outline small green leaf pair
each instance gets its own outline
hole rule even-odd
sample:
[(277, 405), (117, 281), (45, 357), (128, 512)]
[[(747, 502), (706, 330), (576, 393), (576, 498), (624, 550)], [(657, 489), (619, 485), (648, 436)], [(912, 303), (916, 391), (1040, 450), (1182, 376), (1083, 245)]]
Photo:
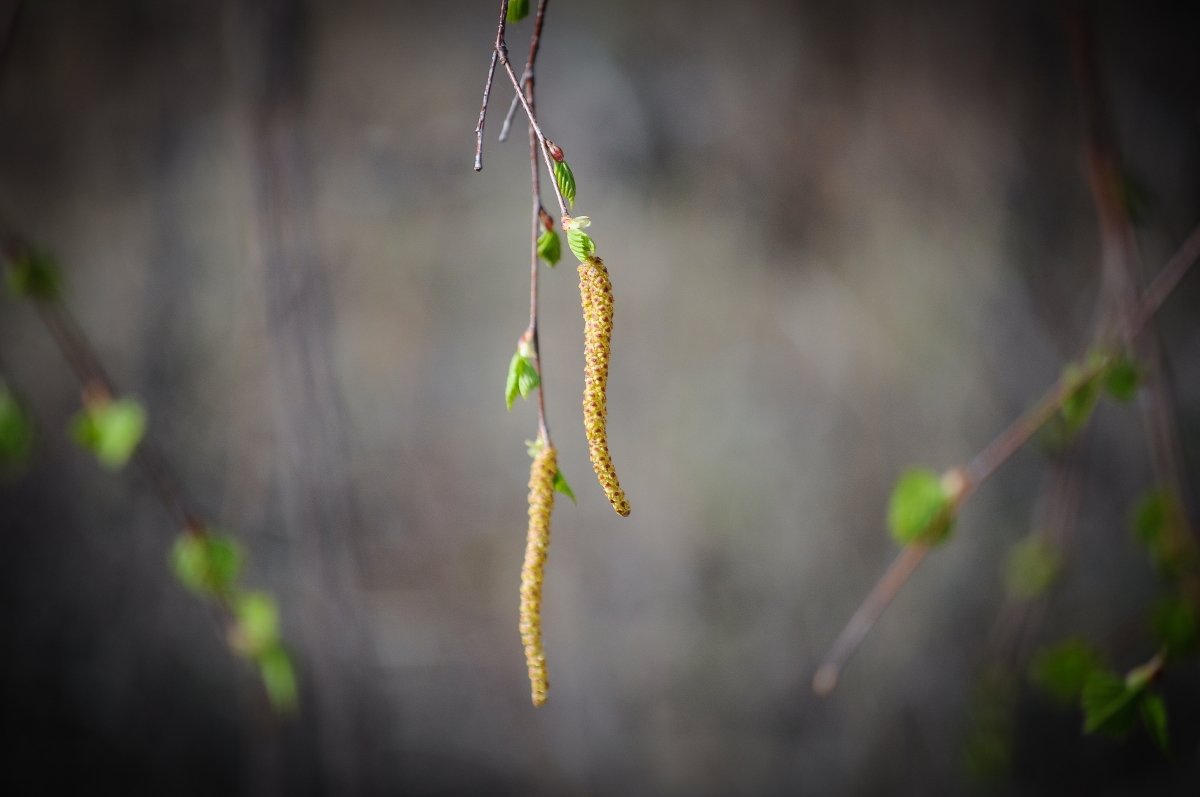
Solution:
[(1102, 391), (1125, 404), (1134, 398), (1140, 384), (1141, 376), (1136, 364), (1124, 354), (1113, 355), (1098, 350), (1089, 354), (1084, 364), (1068, 363), (1060, 380), (1068, 394), (1059, 413), (1069, 434), (1074, 434), (1088, 422), (1097, 404)]
[(1157, 657), (1150, 662), (1132, 670), (1123, 678), (1106, 668), (1098, 651), (1081, 640), (1072, 639), (1042, 651), (1035, 657), (1031, 670), (1031, 681), (1062, 705), (1078, 702), (1084, 713), (1084, 732), (1122, 736), (1131, 731), (1139, 714), (1152, 738), (1165, 752), (1168, 748), (1167, 710), (1162, 697), (1148, 688), (1163, 664)]
[(1169, 748), (1167, 712), (1164, 700), (1160, 695), (1148, 689), (1151, 677), (1143, 668), (1136, 668), (1123, 679), (1114, 673), (1103, 670), (1094, 671), (1088, 678), (1082, 689), (1081, 703), (1084, 711), (1084, 732), (1118, 736), (1123, 736), (1131, 731), (1139, 714), (1152, 738), (1166, 752)]
[(76, 415), (71, 426), (72, 435), (78, 444), (95, 455), (100, 464), (112, 470), (119, 470), (127, 464), (143, 437), (146, 426), (146, 414), (141, 405), (133, 399), (107, 400), (94, 401)]
[(190, 590), (200, 595), (216, 598), (221, 598), (229, 594), (239, 577), (244, 559), (241, 547), (229, 537), (206, 532), (201, 534), (185, 533), (178, 538), (172, 550), (171, 557), (172, 567), (178, 579)]
[(1134, 510), (1131, 524), (1135, 538), (1145, 546), (1156, 569), (1161, 577), (1172, 578), (1194, 564), (1194, 552), (1187, 543), (1186, 533), (1182, 528), (1182, 511), (1176, 496), (1168, 490), (1156, 489), (1148, 492), (1139, 500)]
[(893, 537), (901, 546), (916, 543), (935, 545), (945, 541), (948, 537), (953, 525), (955, 508), (955, 497), (947, 486), (947, 479), (927, 469), (911, 469), (903, 474), (896, 483), (890, 498), (888, 512), (888, 524)]
[(269, 594), (258, 592), (248, 592), (239, 596), (232, 605), (237, 625), (230, 631), (233, 646), (256, 663), (270, 702), (277, 711), (286, 713), (295, 710), (297, 699), (297, 683), (291, 658), (281, 643), (278, 606)]
[(527, 353), (519, 349), (510, 362), (506, 383), (505, 398), (507, 408), (511, 410), (517, 396), (528, 398), (540, 383), (540, 378), (531, 353)]

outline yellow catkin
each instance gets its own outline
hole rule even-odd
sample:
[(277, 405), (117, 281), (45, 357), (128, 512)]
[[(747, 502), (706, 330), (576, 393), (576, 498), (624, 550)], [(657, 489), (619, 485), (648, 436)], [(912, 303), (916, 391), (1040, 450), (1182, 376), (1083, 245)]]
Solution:
[(550, 524), (554, 498), (554, 482), (557, 472), (556, 451), (547, 445), (538, 452), (532, 463), (529, 484), (527, 545), (521, 575), (519, 619), (519, 628), (524, 649), (531, 689), (531, 699), (534, 706), (540, 706), (546, 701), (549, 688), (545, 655), (542, 640), (541, 612), (544, 572), (551, 532)]
[(615, 511), (623, 517), (630, 516), (631, 508), (620, 485), (610, 456), (607, 437), (607, 409), (606, 396), (613, 322), (613, 292), (607, 269), (599, 257), (591, 256), (579, 265), (581, 297), (585, 324), (585, 382), (583, 398), (584, 423), (591, 461), (599, 482)]

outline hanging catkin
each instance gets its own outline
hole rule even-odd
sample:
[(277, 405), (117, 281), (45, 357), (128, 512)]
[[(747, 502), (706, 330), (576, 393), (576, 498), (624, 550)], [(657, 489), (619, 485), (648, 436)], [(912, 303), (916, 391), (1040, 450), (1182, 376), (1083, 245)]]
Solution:
[(607, 436), (607, 411), (606, 396), (613, 322), (613, 296), (611, 282), (607, 269), (600, 258), (593, 255), (583, 259), (579, 267), (580, 287), (585, 325), (585, 382), (583, 398), (584, 423), (591, 461), (599, 482), (615, 511), (623, 517), (629, 516), (631, 508), (620, 485), (610, 457)]
[(555, 449), (546, 445), (535, 455), (531, 468), (529, 486), (527, 543), (521, 577), (519, 617), (519, 627), (526, 659), (532, 702), (535, 707), (543, 704), (547, 699), (548, 683), (545, 655), (542, 640), (541, 611), (544, 572), (551, 532), (550, 522), (554, 499), (554, 484), (557, 468)]

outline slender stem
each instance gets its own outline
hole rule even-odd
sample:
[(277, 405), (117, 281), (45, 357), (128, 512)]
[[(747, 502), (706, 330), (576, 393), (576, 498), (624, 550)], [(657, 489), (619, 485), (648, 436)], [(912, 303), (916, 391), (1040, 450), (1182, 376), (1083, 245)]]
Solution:
[[(829, 693), (836, 685), (840, 672), (887, 607), (920, 565), (930, 548), (923, 545), (909, 545), (899, 554), (862, 603), (837, 638), (816, 672), (813, 682), (813, 690), (820, 695)], [(1034, 434), (1058, 412), (1080, 387), (1099, 374), (1103, 364), (1092, 364), (1069, 382), (1061, 378), (1045, 396), (986, 446), (961, 469), (967, 483), (956, 497), (956, 513), (968, 497), (1032, 438)], [(1129, 335), (1136, 336), (1154, 315), (1200, 256), (1200, 225), (1198, 225), (1148, 288), (1131, 316), (1135, 321), (1129, 325)]]
[[(529, 120), (530, 126), (536, 135), (549, 175), (554, 176), (554, 165), (550, 157), (546, 144), (547, 140), (539, 126), (532, 108), (526, 99), (520, 83), (509, 61), (506, 49), (502, 43), (497, 47), (501, 64), (511, 81)], [(565, 218), (569, 216), (567, 204), (559, 189), (556, 179), (551, 181), (560, 210), (560, 215)]]
[[(57, 300), (36, 300), (39, 317), (85, 391), (97, 391), (109, 397), (119, 394), (116, 387), (105, 371), (93, 346), (66, 306)], [(135, 453), (133, 460), (150, 483), (161, 503), (177, 524), (188, 533), (205, 534), (205, 527), (190, 510), (176, 478), (157, 447), (148, 438), (142, 440)]]
[(888, 568), (850, 619), (839, 635), (814, 676), (811, 688), (819, 695), (826, 695), (835, 688), (841, 669), (858, 647), (887, 607), (923, 560), (930, 549), (927, 545), (915, 544), (906, 547)]
[(494, 47), (490, 57), (490, 62), (485, 82), (478, 121), (476, 129), (476, 141), (474, 161), (474, 170), (478, 172), (482, 169), (482, 156), (483, 136), (488, 105), (497, 61), (503, 46), (503, 39), (509, 0), (501, 0), (497, 34)]
[[(533, 31), (531, 35), (530, 50), (521, 82), (525, 85), (531, 85), (534, 78), (534, 66), (540, 45), (541, 33), (544, 22), (545, 2), (539, 2), (535, 15)], [(502, 142), (506, 141), (520, 101), (517, 92), (514, 95), (504, 119), (498, 140)], [(531, 94), (529, 97), (530, 107), (534, 108)]]
[[(549, 448), (553, 445), (546, 415), (544, 389), (544, 377), (540, 352), (538, 321), (539, 271), (538, 240), (543, 227), (542, 218), (545, 212), (540, 200), (540, 170), (538, 162), (538, 150), (541, 145), (531, 123), (529, 129), (532, 201), (530, 287), (530, 317), (528, 333), (534, 356), (534, 361), (539, 377), (537, 393), (539, 436)], [(531, 112), (535, 105), (535, 91), (534, 64), (539, 48), (547, 0), (539, 0), (529, 53), (524, 73), (524, 95)]]

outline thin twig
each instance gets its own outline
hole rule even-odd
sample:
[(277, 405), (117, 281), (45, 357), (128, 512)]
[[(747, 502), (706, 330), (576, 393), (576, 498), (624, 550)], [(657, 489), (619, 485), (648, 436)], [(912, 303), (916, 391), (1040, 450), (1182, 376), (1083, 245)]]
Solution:
[[(538, 150), (541, 145), (531, 123), (529, 130), (532, 202), (530, 287), (530, 320), (527, 334), (532, 348), (535, 367), (539, 377), (537, 397), (539, 436), (548, 448), (553, 446), (545, 410), (544, 381), (540, 351), (538, 320), (538, 285), (539, 269), (538, 240), (542, 230), (545, 213), (540, 197), (540, 180), (538, 158)], [(524, 73), (524, 94), (531, 112), (535, 105), (534, 64), (538, 53), (547, 0), (539, 0), (528, 57)]]
[[(827, 694), (836, 684), (841, 670), (887, 607), (918, 567), (930, 549), (923, 545), (908, 545), (896, 558), (851, 618), (820, 665), (813, 680), (813, 690), (819, 694)], [(1080, 387), (1095, 377), (1103, 366), (1093, 362), (1072, 380), (1060, 379), (1043, 398), (994, 439), (961, 470), (967, 482), (956, 497), (956, 512), (970, 495), (1031, 439), (1036, 432), (1056, 414)], [(1131, 316), (1135, 321), (1129, 325), (1129, 334), (1135, 338), (1200, 256), (1200, 226), (1199, 224), (1145, 292), (1142, 300)]]
[(502, 46), (508, 6), (508, 0), (501, 0), (500, 7), (500, 13), (496, 39), (490, 58), (490, 62), (484, 86), (480, 112), (476, 129), (476, 142), (474, 162), (474, 170), (478, 172), (482, 169), (482, 152), (484, 128), (495, 69)]

